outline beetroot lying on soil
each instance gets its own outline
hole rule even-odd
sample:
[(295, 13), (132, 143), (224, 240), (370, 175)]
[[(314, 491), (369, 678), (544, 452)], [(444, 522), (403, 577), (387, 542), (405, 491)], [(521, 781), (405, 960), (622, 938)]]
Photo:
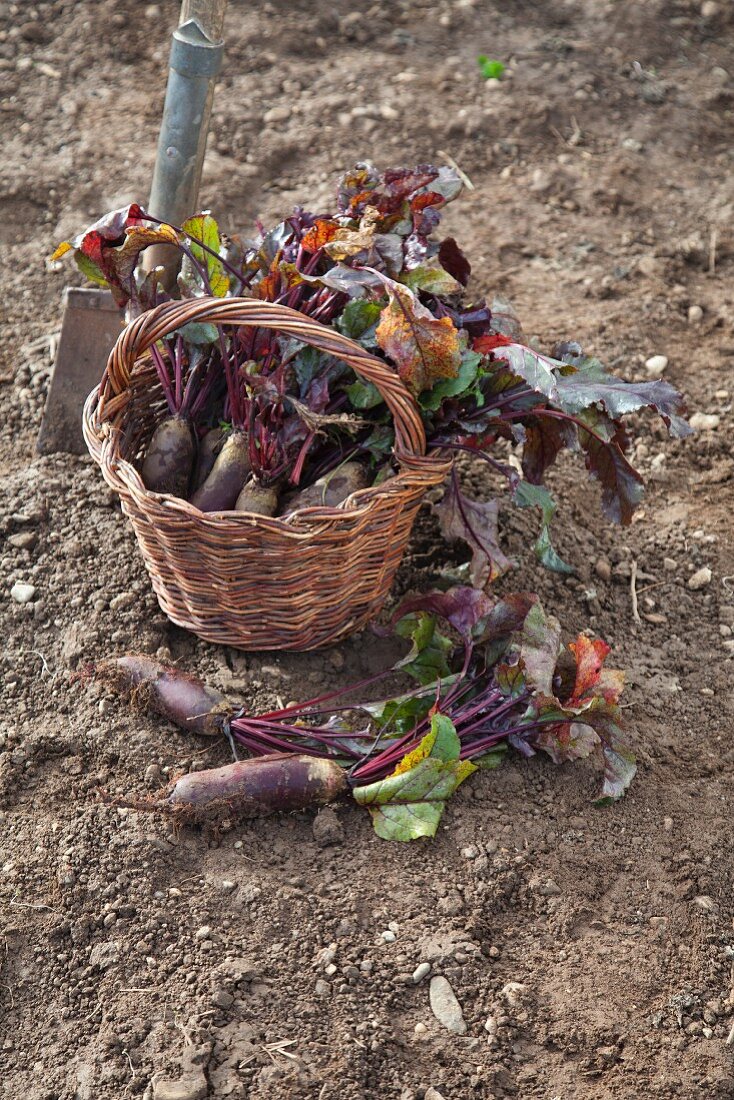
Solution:
[(233, 710), (223, 695), (209, 687), (196, 677), (160, 663), (143, 655), (127, 655), (120, 658), (105, 660), (95, 666), (95, 675), (110, 684), (120, 693), (129, 693), (136, 703), (172, 721), (186, 731), (207, 736), (214, 736), (222, 732)]
[(347, 789), (347, 775), (336, 762), (305, 755), (282, 753), (241, 761), (220, 767), (186, 774), (171, 783), (158, 798), (137, 800), (113, 799), (104, 794), (105, 801), (141, 810), (170, 814), (180, 826), (222, 821), (228, 817), (253, 818), (280, 812), (294, 812), (325, 804), (334, 800)]
[[(236, 756), (236, 742), (251, 756), (276, 762), (276, 771), (252, 773), (252, 762), (183, 777), (152, 807), (175, 813), (181, 805), (180, 821), (214, 820), (233, 811), (243, 816), (301, 808), (350, 788), (356, 801), (370, 810), (378, 836), (406, 841), (435, 834), (448, 798), (479, 767), (496, 768), (509, 746), (528, 758), (542, 751), (558, 764), (596, 756), (604, 771), (597, 804), (606, 804), (622, 797), (636, 773), (635, 758), (625, 741), (619, 699), (625, 681), (623, 672), (604, 666), (611, 647), (582, 633), (564, 647), (559, 622), (545, 613), (536, 595), (527, 591), (496, 599), (474, 588), (460, 586), (405, 599), (383, 632), (412, 642), (410, 652), (395, 665), (355, 685), (339, 687), (313, 700), (258, 714), (220, 704), (202, 720), (225, 734)], [(212, 700), (201, 682), (144, 658), (125, 658), (107, 664), (119, 675), (120, 667), (130, 683), (152, 683), (151, 705), (188, 729), (187, 706), (200, 717)], [(354, 694), (399, 672), (417, 680), (418, 688), (376, 700), (355, 701)], [(302, 762), (318, 760), (328, 767), (305, 775)], [(300, 762), (293, 774), (281, 772), (291, 754)], [(446, 623), (452, 634), (443, 634), (438, 623)]]

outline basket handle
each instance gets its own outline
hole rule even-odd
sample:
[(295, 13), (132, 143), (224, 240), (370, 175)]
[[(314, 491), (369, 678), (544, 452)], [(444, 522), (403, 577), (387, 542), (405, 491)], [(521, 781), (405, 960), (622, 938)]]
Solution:
[(395, 427), (395, 451), (397, 455), (422, 456), (426, 453), (425, 431), (416, 402), (395, 370), (350, 339), (330, 328), (289, 307), (248, 298), (205, 298), (164, 303), (140, 315), (123, 330), (110, 354), (100, 386), (97, 418), (99, 423), (112, 419), (121, 404), (113, 399), (127, 392), (134, 363), (154, 343), (182, 326), (193, 322), (268, 328), (284, 332), (347, 363), (363, 378), (376, 386), (391, 412)]

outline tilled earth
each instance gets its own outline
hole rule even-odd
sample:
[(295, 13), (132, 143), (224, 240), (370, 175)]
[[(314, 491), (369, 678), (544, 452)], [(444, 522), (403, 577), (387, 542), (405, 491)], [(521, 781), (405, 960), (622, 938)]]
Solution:
[[(667, 378), (686, 392), (700, 429), (691, 440), (672, 445), (654, 422), (641, 419), (634, 458), (649, 480), (647, 501), (628, 530), (610, 528), (577, 462), (563, 463), (552, 480), (559, 497), (557, 548), (578, 570), (570, 582), (541, 572), (527, 552), (527, 518), (503, 512), (505, 542), (521, 564), (504, 586), (535, 588), (570, 634), (588, 626), (615, 645), (615, 663), (628, 669), (627, 719), (641, 769), (626, 800), (610, 809), (593, 808), (593, 769), (514, 759), (466, 784), (451, 802), (436, 841), (400, 846), (380, 842), (357, 807), (177, 835), (160, 819), (102, 805), (96, 791), (155, 792), (170, 773), (227, 761), (227, 745), (198, 742), (121, 704), (81, 674), (87, 661), (133, 649), (173, 658), (254, 707), (309, 696), (382, 666), (391, 656), (369, 632), (332, 652), (304, 655), (241, 654), (206, 645), (169, 624), (158, 610), (130, 530), (90, 459), (33, 457), (67, 270), (43, 268), (54, 245), (115, 204), (147, 196), (176, 4), (62, 0), (0, 6), (0, 225), (3, 339), (0, 354), (1, 715), (0, 720), (0, 1075), (7, 1100), (121, 1100), (126, 1097), (345, 1100), (700, 1098), (732, 1097), (734, 915), (731, 836), (734, 613), (732, 356), (734, 16), (724, 0), (550, 0), (542, 4), (439, 0), (229, 5), (226, 66), (217, 93), (202, 199), (229, 229), (271, 222), (298, 203), (327, 208), (338, 172), (360, 158), (387, 165), (454, 157), (475, 184), (445, 219), (474, 262), (473, 290), (510, 295), (528, 329), (546, 344), (575, 337), (627, 377), (643, 377), (649, 356), (668, 356)], [(443, 555), (429, 514), (422, 515), (394, 593), (431, 586)], [(446, 977), (463, 1009), (466, 1034), (448, 1031), (430, 1011), (429, 981)], [(484, 84), (475, 67), (478, 52), (511, 62), (501, 84)], [(635, 562), (642, 622), (634, 620), (629, 586)], [(18, 580), (36, 589), (25, 605), (9, 597)], [(687, 582), (706, 566), (712, 580), (696, 589)]]

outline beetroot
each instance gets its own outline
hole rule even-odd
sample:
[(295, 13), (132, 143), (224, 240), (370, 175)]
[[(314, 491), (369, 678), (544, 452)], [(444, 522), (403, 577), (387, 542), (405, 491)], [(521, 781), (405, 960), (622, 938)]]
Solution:
[(201, 735), (214, 736), (221, 733), (233, 710), (223, 695), (206, 685), (196, 677), (160, 663), (143, 655), (127, 655), (122, 657), (101, 662), (96, 666), (95, 675), (108, 682), (118, 691), (130, 693), (136, 702), (173, 722), (186, 731)]
[(158, 798), (137, 800), (113, 799), (104, 794), (105, 800), (113, 804), (171, 815), (178, 825), (192, 825), (223, 821), (229, 817), (244, 819), (259, 817), (279, 812), (295, 812), (334, 801), (347, 787), (346, 773), (336, 762), (311, 756), (284, 753), (270, 755), (233, 763), (222, 767), (185, 774), (170, 784)]
[(278, 506), (278, 492), (273, 486), (264, 486), (253, 477), (244, 487), (238, 496), (235, 506), (235, 510), (263, 516), (272, 516), (276, 514)]
[(197, 490), (204, 483), (212, 469), (226, 437), (225, 432), (221, 427), (215, 427), (206, 432), (200, 441), (196, 466), (193, 481), (193, 491)]
[(194, 440), (190, 421), (177, 415), (167, 418), (159, 423), (151, 439), (142, 467), (141, 475), (146, 488), (152, 492), (167, 493), (180, 497), (186, 497), (194, 459)]
[(202, 511), (207, 512), (227, 511), (233, 509), (251, 468), (247, 435), (244, 431), (236, 429), (229, 434), (206, 479), (191, 497), (191, 503)]

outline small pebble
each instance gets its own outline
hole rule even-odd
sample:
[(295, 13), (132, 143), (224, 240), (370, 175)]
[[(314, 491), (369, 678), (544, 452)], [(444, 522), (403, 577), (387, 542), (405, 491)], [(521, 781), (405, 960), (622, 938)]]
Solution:
[(35, 586), (21, 582), (17, 582), (12, 586), (10, 594), (12, 599), (19, 604), (26, 604), (32, 600), (36, 591)]
[(221, 881), (221, 889), (225, 892), (230, 893), (236, 889), (236, 883), (231, 880), (226, 879)]
[(195, 934), (195, 941), (201, 941), (209, 939), (211, 934), (211, 927), (208, 925), (204, 925), (197, 930)]
[(677, 568), (677, 562), (671, 558), (667, 557), (663, 559), (663, 564), (666, 571), (671, 572), (675, 571)]
[(315, 984), (315, 993), (319, 996), (328, 996), (331, 991), (331, 987), (329, 983), (323, 979), (318, 979)]
[(417, 966), (412, 975), (412, 980), (414, 984), (418, 984), (431, 973), (431, 964), (427, 962), (423, 962)]
[(719, 4), (714, 0), (704, 0), (701, 6), (701, 14), (704, 19), (713, 19), (719, 14)]
[(674, 823), (671, 817), (666, 816), (663, 821), (663, 827), (666, 832), (671, 832), (673, 828)]
[(424, 1100), (445, 1100), (445, 1096), (436, 1089), (429, 1085), (429, 1088), (425, 1091), (424, 1096)]
[(669, 360), (665, 355), (655, 355), (646, 360), (645, 364), (645, 368), (648, 375), (655, 378), (661, 377), (667, 368)]
[(479, 853), (476, 847), (472, 846), (469, 846), (461, 849), (461, 856), (468, 860), (472, 860), (476, 859)]
[(599, 558), (596, 562), (594, 568), (596, 575), (607, 584), (611, 580), (612, 570), (609, 561), (604, 558)]
[(515, 981), (510, 981), (505, 984), (502, 989), (500, 994), (507, 1002), (512, 1007), (516, 1007), (520, 1004), (522, 996), (525, 990), (525, 984)]
[(145, 770), (144, 776), (147, 786), (154, 787), (160, 785), (164, 778), (163, 774), (160, 767), (157, 763), (151, 763)]
[(697, 305), (691, 305), (688, 310), (688, 322), (691, 324), (699, 324), (703, 318), (703, 310), (701, 306)]
[(267, 110), (263, 116), (263, 121), (267, 124), (287, 121), (291, 115), (291, 109), (285, 106), (277, 106)]
[(722, 402), (728, 400), (730, 396), (730, 391), (725, 389), (720, 389), (715, 391), (714, 395), (717, 400)]
[(711, 1027), (705, 1026), (702, 1030), (702, 1035), (707, 1039), (711, 1039), (713, 1036), (713, 1031)]
[(395, 933), (388, 929), (382, 932), (380, 937), (384, 943), (392, 943), (396, 941), (396, 937)]
[(723, 642), (723, 647), (726, 652), (730, 655), (734, 655), (734, 639), (728, 639)]
[(37, 541), (37, 535), (35, 531), (31, 530), (29, 531), (23, 531), (9, 536), (8, 541), (14, 548), (24, 550), (29, 550), (33, 548)]
[(712, 577), (712, 571), (708, 566), (704, 566), (693, 573), (688, 582), (689, 589), (696, 591), (702, 589), (710, 584)]
[(134, 592), (130, 591), (125, 591), (110, 599), (110, 609), (114, 612), (127, 609), (133, 606), (136, 602), (136, 596)]
[(233, 1004), (235, 999), (233, 995), (224, 990), (219, 990), (213, 994), (211, 1001), (215, 1006), (226, 1010)]
[(414, 1032), (417, 1036), (421, 1037), (427, 1034), (428, 1030), (427, 1026), (423, 1022), (419, 1022), (415, 1025)]
[(720, 425), (720, 416), (717, 414), (708, 414), (700, 412), (696, 412), (691, 416), (689, 421), (690, 425), (694, 430), (703, 431), (714, 430)]

